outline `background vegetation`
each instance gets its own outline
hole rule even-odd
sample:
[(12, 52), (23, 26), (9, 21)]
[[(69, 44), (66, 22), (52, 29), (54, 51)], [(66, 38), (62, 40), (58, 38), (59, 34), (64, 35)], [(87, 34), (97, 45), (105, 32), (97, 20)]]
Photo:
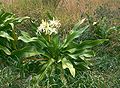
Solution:
[[(78, 20), (86, 17), (88, 20), (86, 24), (91, 24), (90, 29), (83, 34), (78, 40), (93, 39), (105, 39), (106, 37), (110, 41), (104, 44), (93, 48), (96, 52), (96, 56), (92, 58), (91, 59), (92, 67), (91, 65), (90, 70), (80, 71), (76, 72), (76, 77), (74, 78), (71, 76), (66, 74), (66, 78), (67, 82), (64, 84), (61, 80), (61, 76), (56, 73), (55, 73), (43, 81), (42, 80), (40, 87), (38, 88), (119, 88), (120, 86), (120, 55), (120, 6), (120, 1), (118, 0), (2, 0), (1, 8), (5, 10), (5, 11), (12, 12), (18, 16), (22, 17), (25, 16), (30, 16), (34, 21), (39, 26), (41, 19), (47, 19), (48, 13), (58, 18), (62, 24), (61, 31), (61, 35), (65, 35), (71, 30), (73, 26)], [(20, 70), (21, 65), (20, 67), (18, 64), (14, 63), (14, 66), (4, 66), (1, 61), (0, 70), (0, 87), (3, 88), (31, 88), (35, 85), (35, 81), (33, 80), (31, 81), (31, 75), (29, 74), (25, 75), (24, 72), (22, 73), (23, 70)], [(27, 31), (32, 34), (31, 26), (31, 22), (30, 21), (26, 21), (21, 24), (17, 26), (18, 29)], [(38, 63), (33, 61), (31, 61), (29, 65), (34, 66), (38, 69)], [(31, 73), (38, 70), (34, 69), (30, 69)], [(94, 26), (91, 25), (94, 22), (99, 22)], [(31, 85), (31, 82), (32, 82), (33, 85)]]

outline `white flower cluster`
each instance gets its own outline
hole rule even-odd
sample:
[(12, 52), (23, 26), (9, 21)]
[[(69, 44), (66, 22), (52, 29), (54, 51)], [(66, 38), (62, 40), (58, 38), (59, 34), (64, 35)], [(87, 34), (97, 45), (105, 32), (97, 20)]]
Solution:
[(38, 28), (38, 33), (45, 33), (45, 35), (50, 35), (54, 33), (57, 34), (58, 32), (58, 30), (61, 25), (57, 19), (56, 21), (53, 17), (53, 20), (49, 20), (48, 23), (46, 20), (42, 20), (42, 22)]

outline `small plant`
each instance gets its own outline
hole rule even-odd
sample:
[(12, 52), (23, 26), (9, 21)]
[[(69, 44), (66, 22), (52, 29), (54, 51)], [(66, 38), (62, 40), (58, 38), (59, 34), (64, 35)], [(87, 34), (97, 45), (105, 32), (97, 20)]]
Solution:
[(94, 24), (94, 32), (96, 35), (96, 37), (104, 39), (105, 38), (109, 38), (110, 34), (112, 33), (113, 29), (110, 27), (109, 26), (107, 23), (107, 22), (106, 18), (103, 18), (99, 21), (95, 23), (97, 24)]
[[(115, 36), (117, 33), (115, 32), (119, 30), (119, 26), (111, 26), (108, 21), (110, 21), (105, 17), (104, 17), (96, 21), (95, 20), (92, 16), (87, 15), (89, 24), (90, 24), (90, 31), (92, 32), (92, 36), (93, 34), (95, 38), (106, 39), (111, 39), (109, 38), (114, 39), (112, 38), (114, 34)], [(119, 36), (119, 31), (118, 34)]]
[[(15, 63), (14, 60), (17, 61), (17, 67), (25, 74), (23, 70), (28, 70), (27, 67), (29, 67), (28, 64), (33, 62), (30, 60), (34, 60), (34, 64), (35, 63), (39, 66), (39, 70), (37, 71), (35, 76), (31, 76), (30, 79), (32, 78), (32, 82), (34, 82), (36, 77), (37, 86), (40, 86), (37, 84), (46, 78), (46, 77), (50, 77), (54, 72), (58, 72), (62, 81), (65, 85), (67, 81), (65, 77), (65, 74), (72, 75), (70, 76), (75, 77), (76, 71), (87, 69), (89, 69), (90, 63), (88, 59), (89, 58), (95, 56), (94, 52), (91, 48), (108, 40), (106, 39), (90, 40), (78, 41), (77, 38), (79, 38), (82, 34), (84, 32), (88, 29), (89, 29), (90, 25), (81, 26), (81, 24), (87, 19), (84, 19), (78, 22), (68, 34), (63, 38), (58, 31), (61, 25), (59, 21), (54, 18), (50, 17), (50, 20), (42, 20), (42, 22), (38, 28), (36, 25), (37, 31), (36, 29), (36, 34), (33, 35), (35, 36), (30, 36), (30, 34), (26, 32), (16, 30), (16, 25), (27, 19), (29, 19), (29, 17), (17, 18), (14, 14), (8, 13), (5, 12), (1, 10), (0, 13), (0, 55), (1, 63), (5, 62), (5, 64)], [(31, 75), (33, 73), (27, 72)], [(35, 68), (32, 64), (32, 68)], [(37, 61), (40, 63), (36, 63)], [(14, 65), (16, 64), (11, 64)]]
[[(29, 57), (33, 55), (36, 55), (37, 53), (34, 48), (29, 46), (28, 44), (26, 47), (26, 43), (24, 43), (20, 40), (22, 40), (22, 37), (18, 34), (20, 31), (21, 30), (16, 30), (16, 26), (17, 24), (21, 24), (24, 20), (29, 19), (29, 17), (17, 17), (19, 18), (15, 17), (15, 15), (14, 14), (6, 12), (2, 10), (0, 10), (0, 62), (2, 63), (6, 63), (7, 65), (10, 61), (10, 63), (15, 60), (18, 60), (23, 61), (19, 59), (22, 58), (24, 58)], [(24, 32), (20, 32), (23, 34), (24, 34)], [(30, 40), (29, 42), (31, 42)], [(34, 53), (33, 51), (34, 49)]]
[(54, 18), (48, 21), (44, 20), (43, 20), (39, 27), (37, 27), (37, 38), (38, 38), (35, 43), (35, 47), (36, 46), (38, 51), (40, 54), (40, 64), (41, 68), (38, 75), (34, 77), (37, 77), (38, 82), (44, 79), (47, 75), (47, 73), (49, 77), (54, 71), (59, 70), (61, 75), (62, 79), (64, 79), (64, 73), (68, 72), (67, 73), (67, 74), (70, 73), (74, 78), (75, 76), (76, 70), (90, 69), (89, 68), (89, 66), (90, 64), (87, 58), (89, 58), (95, 56), (95, 54), (93, 50), (91, 49), (92, 47), (102, 43), (105, 41), (107, 41), (107, 39), (89, 40), (81, 41), (77, 42), (76, 40), (83, 32), (89, 28), (89, 25), (83, 26), (85, 27), (80, 27), (80, 26), (85, 20), (84, 18), (83, 20), (78, 22), (69, 33), (65, 38), (66, 39), (62, 39), (59, 34), (58, 30), (60, 26), (60, 24), (58, 20), (55, 20)]

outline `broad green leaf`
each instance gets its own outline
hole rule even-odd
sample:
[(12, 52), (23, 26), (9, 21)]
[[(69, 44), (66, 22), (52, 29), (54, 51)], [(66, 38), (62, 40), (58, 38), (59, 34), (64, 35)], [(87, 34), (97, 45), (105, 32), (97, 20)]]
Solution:
[(14, 18), (10, 17), (12, 18), (6, 18), (8, 19), (4, 20), (4, 25), (6, 25), (13, 22)]
[(23, 17), (15, 18), (14, 23), (20, 23), (24, 21), (25, 20), (30, 19), (30, 17), (26, 16), (27, 17)]
[(37, 38), (36, 37), (28, 38), (24, 36), (20, 36), (19, 35), (18, 40), (20, 40), (26, 43), (33, 42), (37, 40)]
[(55, 48), (60, 46), (59, 36), (57, 35), (55, 35), (52, 40), (51, 40), (53, 45), (54, 45)]
[(78, 50), (77, 48), (74, 48), (66, 50), (70, 53), (73, 53)]
[(65, 58), (63, 58), (62, 61), (62, 65), (63, 69), (64, 69), (68, 68), (72, 76), (75, 77), (75, 69), (70, 61)]
[[(47, 74), (47, 71), (50, 67), (55, 61), (55, 60), (51, 58), (42, 68), (43, 72), (39, 75), (39, 80), (44, 80), (42, 79), (46, 76), (44, 75)], [(43, 71), (43, 69), (44, 69), (44, 70)]]
[(73, 59), (78, 59), (77, 55), (78, 56), (77, 54), (68, 54), (68, 56), (69, 56)]
[(7, 55), (11, 55), (11, 53), (8, 48), (5, 47), (0, 45), (0, 50), (4, 51)]
[(12, 29), (13, 31), (15, 26), (14, 24), (15, 23), (9, 23)]
[(27, 32), (21, 31), (22, 36), (20, 36), (19, 35), (18, 40), (20, 40), (26, 43), (33, 42), (37, 40), (37, 37), (33, 37), (31, 38), (29, 34)]
[(24, 36), (30, 38), (30, 37), (29, 33), (22, 31), (21, 32), (22, 36)]
[(69, 34), (67, 38), (64, 42), (63, 47), (64, 45), (64, 48), (68, 46), (70, 42), (72, 42), (74, 39), (79, 37), (89, 26), (90, 25), (88, 25), (84, 27), (79, 29), (78, 31), (73, 31)]
[(3, 13), (0, 18), (1, 21), (3, 21), (8, 18), (10, 18), (14, 15), (10, 13), (3, 12)]
[(7, 38), (9, 40), (14, 40), (9, 34), (3, 31), (0, 31), (0, 37)]
[(99, 44), (101, 44), (106, 41), (108, 41), (108, 39), (100, 39), (96, 40), (86, 40), (79, 44), (78, 47), (80, 49), (84, 49), (91, 48)]
[(42, 41), (38, 39), (35, 43), (37, 47), (38, 46), (43, 47), (47, 47), (47, 45)]
[(81, 56), (84, 57), (82, 56), (86, 57), (90, 57), (95, 56), (94, 52), (92, 50), (82, 49), (76, 49), (76, 51), (70, 54), (67, 55), (74, 59), (76, 59), (80, 56)]
[(91, 57), (95, 56), (95, 53), (91, 50), (89, 51), (84, 53), (82, 56), (90, 58), (88, 57)]
[(46, 39), (45, 36), (40, 35), (39, 37), (38, 35), (39, 40), (45, 44), (46, 46), (50, 46), (49, 40)]
[(41, 53), (37, 51), (35, 47), (31, 46), (26, 46), (28, 47), (25, 47), (19, 50), (14, 51), (13, 53), (12, 51), (12, 56), (15, 56), (19, 58), (27, 58), (32, 56), (39, 55)]
[(69, 35), (68, 36), (65, 42), (64, 47), (67, 47), (70, 42), (72, 42), (75, 38), (79, 37), (79, 32), (75, 31), (71, 34)]

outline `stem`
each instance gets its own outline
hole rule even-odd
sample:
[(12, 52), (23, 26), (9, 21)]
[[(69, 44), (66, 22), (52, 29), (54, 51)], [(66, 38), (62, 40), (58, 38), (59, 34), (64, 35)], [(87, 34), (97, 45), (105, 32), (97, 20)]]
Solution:
[(12, 28), (13, 39), (14, 39), (13, 43), (13, 47), (16, 51), (17, 48), (16, 46), (17, 44), (17, 36), (15, 30), (15, 28)]
[(51, 41), (51, 37), (52, 36), (48, 35), (49, 43)]
[(12, 30), (12, 36), (14, 40), (13, 43), (13, 47), (16, 51), (17, 48), (16, 46), (17, 44), (17, 36), (15, 28), (13, 23), (10, 23)]

